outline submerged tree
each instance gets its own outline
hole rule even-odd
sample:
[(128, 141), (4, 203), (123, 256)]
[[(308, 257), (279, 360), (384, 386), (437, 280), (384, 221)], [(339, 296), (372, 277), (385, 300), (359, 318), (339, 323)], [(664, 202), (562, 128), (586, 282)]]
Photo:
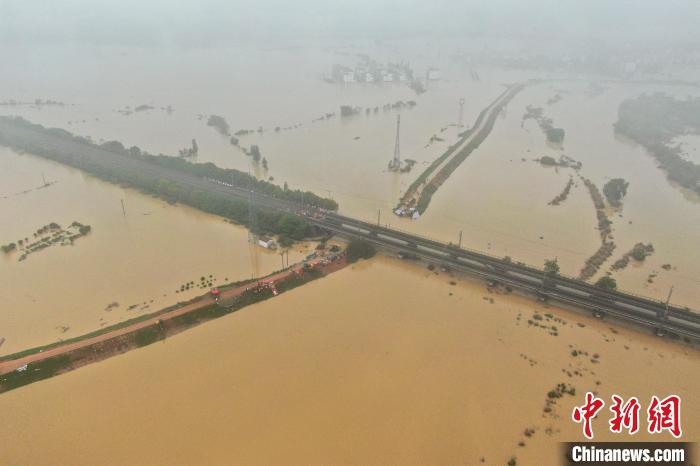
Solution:
[(551, 276), (557, 275), (559, 273), (560, 269), (557, 258), (554, 259), (546, 260), (544, 264), (544, 271), (546, 275)]
[(251, 146), (249, 150), (249, 154), (253, 159), (255, 163), (259, 162), (261, 158), (261, 154), (258, 146), (256, 145), (251, 145)]
[(230, 127), (226, 119), (218, 115), (212, 115), (208, 118), (207, 125), (213, 127), (221, 134), (226, 136), (230, 135)]
[(611, 206), (615, 207), (619, 207), (622, 205), (621, 201), (626, 194), (629, 183), (621, 178), (612, 179), (605, 184), (603, 188), (603, 192)]
[(602, 277), (597, 281), (595, 285), (600, 288), (606, 289), (611, 291), (615, 291), (617, 288), (617, 284), (615, 279), (610, 276), (607, 275)]
[(376, 250), (374, 246), (366, 240), (362, 239), (354, 239), (349, 242), (347, 249), (347, 259), (349, 263), (355, 262), (360, 259), (368, 259), (372, 257), (376, 254)]

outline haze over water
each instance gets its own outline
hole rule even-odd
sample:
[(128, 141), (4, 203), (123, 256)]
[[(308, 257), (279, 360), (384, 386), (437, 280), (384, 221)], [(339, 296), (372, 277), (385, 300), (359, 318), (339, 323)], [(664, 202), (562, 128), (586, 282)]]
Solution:
[[(33, 102), (36, 98), (65, 102), (67, 106), (3, 106), (0, 113), (21, 115), (31, 121), (90, 137), (95, 141), (116, 140), (156, 153), (175, 154), (195, 137), (200, 148), (198, 160), (250, 172), (337, 199), (342, 213), (400, 228), (454, 243), (463, 231), (462, 246), (540, 266), (545, 259), (557, 257), (564, 273), (575, 275), (598, 246), (595, 213), (586, 189), (579, 182), (566, 202), (556, 207), (546, 205), (565, 185), (571, 171), (544, 168), (533, 160), (544, 155), (567, 155), (584, 163), (581, 173), (601, 186), (611, 177), (625, 177), (631, 184), (620, 218), (612, 218), (618, 245), (613, 260), (639, 242), (652, 242), (657, 252), (641, 267), (629, 267), (616, 275), (623, 289), (662, 300), (674, 284), (673, 302), (693, 307), (700, 299), (699, 266), (686, 252), (700, 235), (700, 203), (671, 186), (644, 150), (616, 137), (612, 128), (620, 101), (646, 92), (663, 91), (682, 95), (697, 93), (696, 87), (603, 83), (603, 95), (589, 96), (590, 81), (549, 81), (529, 86), (508, 105), (490, 136), (439, 190), (423, 218), (417, 221), (400, 220), (390, 212), (405, 189), (423, 168), (458, 139), (459, 98), (465, 97), (463, 120), (466, 127), (502, 90), (505, 84), (544, 76), (541, 72), (479, 67), (480, 81), (473, 80), (465, 66), (451, 59), (448, 51), (460, 50), (457, 44), (408, 48), (391, 43), (384, 46), (321, 47), (315, 44), (283, 48), (242, 47), (185, 49), (169, 46), (150, 48), (69, 45), (45, 47), (29, 55), (23, 47), (7, 45), (11, 58), (22, 64), (3, 74), (0, 101)], [(214, 241), (191, 234), (203, 225), (200, 214), (176, 211), (191, 227), (152, 224), (135, 248), (133, 235), (111, 238), (102, 245), (134, 265), (147, 254), (149, 264), (170, 264), (165, 268), (178, 271), (183, 280), (153, 277), (149, 268), (130, 267), (127, 274), (139, 284), (139, 294), (119, 279), (105, 281), (116, 264), (95, 259), (103, 274), (92, 272), (81, 277), (81, 286), (62, 296), (47, 291), (25, 276), (64, 276), (62, 258), (54, 270), (37, 256), (19, 265), (7, 260), (3, 270), (13, 277), (14, 291), (6, 303), (22, 309), (50, 300), (54, 309), (71, 308), (72, 319), (52, 309), (51, 323), (34, 329), (35, 338), (17, 337), (7, 326), (0, 336), (8, 338), (0, 353), (85, 332), (96, 324), (126, 318), (128, 313), (105, 314), (102, 309), (113, 301), (130, 304), (159, 299), (149, 307), (177, 302), (173, 296), (165, 301), (162, 294), (177, 289), (186, 278), (211, 273), (203, 260), (196, 273), (185, 272), (180, 264), (184, 254), (197, 259), (218, 248), (223, 238)], [(42, 173), (59, 182), (45, 191), (0, 200), (0, 213), (11, 228), (3, 229), (1, 242), (10, 242), (56, 219), (54, 204), (41, 201), (75, 189), (74, 181), (86, 179), (40, 159), (27, 156), (2, 160), (15, 168), (0, 172), (6, 195), (39, 185)], [(429, 65), (440, 67), (443, 79), (429, 83), (427, 92), (418, 95), (402, 83), (337, 85), (321, 81), (335, 62), (354, 64), (358, 53), (370, 53), (379, 60), (407, 61), (418, 70)], [(233, 130), (264, 128), (264, 132), (239, 137), (241, 147), (257, 144), (270, 165), (267, 172), (251, 165), (250, 157), (205, 123), (209, 114), (224, 115)], [(549, 147), (540, 129), (531, 120), (521, 125), (526, 105), (544, 106), (547, 115), (568, 132), (562, 149)], [(123, 220), (118, 198), (126, 196), (141, 204), (143, 195), (129, 192), (91, 196), (92, 210), (112, 223)], [(400, 140), (403, 157), (418, 160), (412, 173), (396, 175), (385, 170), (394, 147), (397, 113), (402, 116)], [(250, 260), (224, 260), (216, 271), (218, 279), (247, 277)], [(60, 207), (67, 219), (96, 224), (94, 216), (79, 215), (81, 203), (67, 199)], [(145, 247), (146, 237), (184, 242), (176, 254), (165, 243)], [(414, 100), (412, 109), (382, 111), (383, 104)], [(339, 107), (348, 104), (364, 109), (351, 118), (340, 118)], [(113, 188), (92, 180), (91, 190), (115, 192)], [(242, 259), (250, 254), (242, 241), (235, 248)], [(45, 261), (59, 255), (52, 249), (41, 254)], [(337, 114), (326, 121), (312, 121), (325, 113)], [(155, 108), (135, 113), (132, 109), (145, 104)], [(559, 93), (561, 101), (547, 106), (546, 101)], [(659, 277), (650, 285), (645, 278), (654, 272)], [(55, 332), (56, 327), (71, 327), (65, 335)], [(265, 256), (271, 268), (278, 264), (274, 257)], [(94, 224), (96, 237), (108, 233)], [(675, 268), (667, 272), (659, 267), (668, 262)], [(428, 144), (433, 134), (445, 140)], [(32, 211), (32, 216), (18, 216), (20, 211)], [(89, 318), (76, 318), (82, 308)], [(364, 108), (381, 108), (366, 115)], [(121, 114), (128, 105), (133, 114)]]
[[(575, 276), (601, 244), (594, 206), (579, 174), (600, 187), (614, 177), (630, 182), (621, 210), (608, 212), (617, 249), (590, 281), (606, 275), (612, 263), (639, 242), (654, 244), (654, 254), (612, 274), (621, 290), (665, 301), (672, 286), (671, 303), (700, 310), (700, 198), (671, 183), (646, 149), (614, 133), (621, 102), (660, 91), (680, 99), (699, 96), (698, 3), (680, 0), (667, 7), (651, 1), (635, 2), (634, 11), (602, 0), (567, 6), (555, 1), (521, 2), (353, 2), (343, 7), (315, 1), (105, 2), (97, 8), (80, 0), (23, 3), (0, 0), (0, 104), (0, 115), (15, 115), (100, 142), (115, 140), (157, 154), (175, 155), (197, 139), (197, 163), (210, 162), (337, 200), (342, 214), (454, 243), (475, 250), (541, 267), (545, 260), (556, 258), (563, 274)], [(696, 440), (699, 433), (697, 350), (510, 294), (490, 293), (482, 283), (388, 258), (377, 258), (157, 344), (1, 396), (0, 463), (67, 464), (291, 464), (477, 464), (504, 464), (515, 454), (519, 464), (551, 464), (557, 441), (580, 439), (580, 428), (567, 420), (572, 407), (588, 389), (643, 398), (675, 392), (688, 400), (684, 413), (686, 440)], [(181, 285), (210, 275), (216, 285), (266, 274), (282, 267), (280, 255), (250, 244), (247, 229), (192, 209), (112, 184), (42, 158), (0, 147), (0, 245), (30, 236), (48, 222), (89, 224), (93, 231), (72, 246), (47, 248), (18, 262), (18, 253), (0, 256), (0, 356), (73, 337), (206, 293), (209, 285), (180, 292)], [(391, 213), (402, 194), (427, 165), (446, 151), (508, 84), (529, 83), (499, 114), (492, 132), (438, 190), (424, 215), (414, 222)], [(418, 94), (405, 83), (330, 83), (333, 64), (355, 67), (364, 55), (381, 64), (407, 62), (420, 80), (434, 67), (441, 75)], [(561, 146), (551, 145), (535, 120), (522, 121), (528, 106), (538, 107), (567, 133)], [(562, 400), (553, 418), (542, 412), (547, 392), (559, 382), (573, 383), (579, 395)], [(411, 173), (389, 173), (399, 114), (401, 157), (417, 161)], [(566, 320), (556, 337), (526, 323), (537, 312)], [(245, 128), (237, 146), (206, 123), (210, 114), (224, 117), (234, 133)], [(565, 155), (583, 163), (580, 171), (544, 166), (535, 159)], [(700, 138), (690, 133), (677, 139), (688, 159), (697, 161)], [(299, 243), (290, 248), (289, 263), (302, 261), (316, 243)], [(257, 145), (270, 168), (254, 164), (242, 149)], [(570, 356), (573, 347), (601, 354), (600, 364)], [(549, 205), (572, 176), (574, 184), (568, 198), (558, 206)], [(340, 117), (343, 104), (361, 109), (351, 117)], [(623, 73), (627, 60), (640, 64), (634, 74)], [(666, 58), (669, 63), (657, 69), (642, 65)], [(538, 429), (533, 438), (522, 438), (529, 426)], [(416, 105), (383, 109), (399, 101)], [(34, 104), (37, 98), (65, 105)], [(590, 67), (575, 65), (593, 56)]]

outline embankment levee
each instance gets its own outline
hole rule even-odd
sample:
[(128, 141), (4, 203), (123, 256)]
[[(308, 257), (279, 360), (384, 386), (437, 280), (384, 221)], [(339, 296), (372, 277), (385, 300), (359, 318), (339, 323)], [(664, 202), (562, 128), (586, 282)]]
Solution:
[(221, 287), (218, 299), (210, 294), (201, 296), (192, 300), (82, 336), (6, 356), (0, 358), (0, 393), (6, 392), (45, 379), (157, 342), (200, 324), (234, 312), (249, 305), (268, 299), (343, 268), (348, 263), (343, 255), (339, 255), (337, 260), (324, 262), (320, 260), (296, 265), (263, 278), (245, 281)]
[[(314, 228), (302, 219), (289, 213), (255, 206), (256, 216), (251, 216), (249, 210), (251, 203), (246, 200), (252, 192), (290, 203), (334, 211), (339, 208), (335, 200), (321, 197), (310, 191), (294, 190), (261, 180), (239, 170), (222, 168), (210, 163), (192, 163), (182, 158), (163, 155), (152, 155), (135, 146), (128, 149), (120, 142), (114, 141), (97, 144), (86, 138), (74, 135), (62, 129), (44, 127), (17, 117), (0, 116), (0, 145), (52, 160), (81, 170), (106, 181), (132, 188), (172, 203), (181, 203), (255, 229), (258, 234), (280, 235), (280, 239), (288, 243), (316, 235)], [(192, 179), (203, 181), (207, 179), (214, 180), (245, 193), (245, 197), (234, 199), (191, 184)], [(253, 225), (249, 225), (252, 217), (256, 219)]]
[(488, 136), (494, 127), (497, 116), (501, 111), (512, 99), (518, 93), (529, 83), (520, 83), (511, 85), (480, 113), (473, 126), (461, 134), (461, 139), (426, 168), (408, 188), (400, 200), (397, 209), (404, 210), (414, 208), (421, 214), (426, 210), (433, 195), (457, 168)]

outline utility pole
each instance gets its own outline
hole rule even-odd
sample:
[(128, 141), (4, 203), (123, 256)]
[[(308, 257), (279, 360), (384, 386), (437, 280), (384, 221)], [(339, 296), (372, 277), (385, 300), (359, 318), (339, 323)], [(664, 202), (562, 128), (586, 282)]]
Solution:
[(459, 108), (460, 106), (459, 112), (458, 123), (458, 127), (463, 127), (463, 113), (465, 101), (465, 97), (463, 97), (459, 99)]
[(249, 222), (248, 229), (249, 227), (250, 237), (251, 243), (255, 244), (256, 240), (257, 222), (257, 218), (256, 216), (254, 202), (255, 204), (254, 194), (254, 190), (251, 190), (249, 195), (248, 208), (249, 218)]
[(393, 158), (389, 164), (389, 170), (395, 172), (400, 171), (401, 166), (400, 145), (400, 113), (397, 117), (397, 124), (395, 145)]
[(281, 251), (283, 252), (280, 252), (280, 254), (282, 265), (282, 269), (286, 268), (285, 267), (284, 256), (285, 251)]
[(381, 211), (382, 210), (378, 209), (377, 226), (380, 226), (380, 221)]
[(665, 308), (662, 314), (662, 315), (657, 316), (665, 320), (668, 316), (669, 310), (669, 304), (674, 287), (673, 284), (670, 288), (668, 296), (665, 304)]
[(126, 215), (124, 201), (123, 199), (120, 199), (122, 209), (123, 213), (123, 217), (124, 216)]
[(462, 238), (462, 230), (460, 230), (459, 235), (459, 241), (458, 245), (461, 250)]

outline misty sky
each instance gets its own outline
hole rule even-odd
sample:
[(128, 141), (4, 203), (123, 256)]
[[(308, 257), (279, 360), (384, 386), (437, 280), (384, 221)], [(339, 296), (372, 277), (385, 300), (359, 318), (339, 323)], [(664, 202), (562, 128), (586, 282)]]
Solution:
[(398, 38), (413, 35), (453, 36), (483, 34), (496, 36), (515, 35), (554, 41), (563, 40), (606, 42), (624, 46), (644, 45), (657, 42), (666, 43), (699, 44), (697, 21), (700, 16), (700, 3), (696, 0), (474, 0), (435, 1), (415, 0), (399, 1), (363, 0), (341, 1), (307, 0), (186, 0), (0, 0), (0, 41), (5, 44), (24, 43), (88, 42), (101, 44), (149, 45), (169, 42), (181, 44), (204, 45), (225, 41), (256, 41), (264, 38), (325, 37), (352, 38)]

